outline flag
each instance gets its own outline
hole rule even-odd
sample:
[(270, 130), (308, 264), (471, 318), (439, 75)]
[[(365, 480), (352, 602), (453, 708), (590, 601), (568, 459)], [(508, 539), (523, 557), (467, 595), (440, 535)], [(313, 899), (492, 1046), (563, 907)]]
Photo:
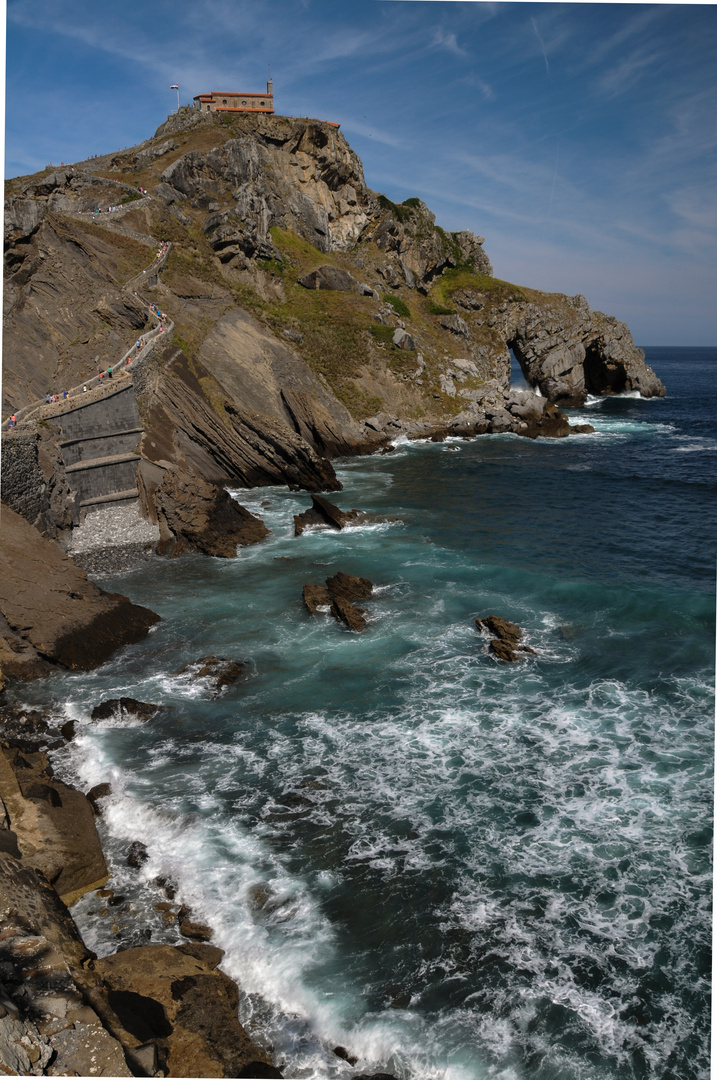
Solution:
[(173, 84), (175, 85), (171, 85), (170, 88), (172, 90), (177, 90), (179, 89), (179, 85), (177, 84)]

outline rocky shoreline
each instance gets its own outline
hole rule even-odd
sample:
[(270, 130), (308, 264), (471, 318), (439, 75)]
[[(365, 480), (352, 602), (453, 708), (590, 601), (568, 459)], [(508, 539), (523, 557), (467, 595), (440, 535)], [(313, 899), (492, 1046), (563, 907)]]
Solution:
[[(177, 921), (183, 943), (133, 945), (100, 959), (84, 944), (67, 907), (91, 891), (108, 910), (132, 906), (107, 887), (109, 875), (94, 820), (106, 791), (96, 789), (87, 796), (56, 778), (49, 756), (74, 736), (73, 725), (50, 713), (4, 705), (0, 709), (0, 1025), (0, 1069), (7, 1075), (281, 1077), (267, 1052), (247, 1034), (237, 1018), (239, 988), (219, 967), (224, 952), (209, 943), (211, 929), (193, 921), (190, 912), (179, 904), (159, 903), (164, 918)], [(126, 854), (131, 865), (142, 865), (143, 846), (134, 844)], [(174, 891), (165, 883), (167, 896)]]

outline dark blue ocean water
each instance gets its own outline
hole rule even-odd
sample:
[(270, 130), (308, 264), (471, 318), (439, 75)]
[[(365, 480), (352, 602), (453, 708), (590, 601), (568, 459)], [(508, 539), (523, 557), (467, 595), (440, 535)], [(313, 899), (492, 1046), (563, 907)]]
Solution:
[[(184, 556), (102, 582), (159, 611), (164, 620), (148, 639), (92, 675), (57, 677), (44, 687), (81, 723), (79, 736), (60, 765), (86, 786), (111, 778), (113, 792), (105, 823), (118, 887), (131, 898), (136, 913), (114, 923), (139, 941), (148, 926), (155, 940), (175, 938), (154, 910), (156, 874), (171, 875), (196, 914), (214, 925), (227, 970), (242, 982), (242, 1018), (265, 1032), (287, 1076), (327, 1078), (380, 1069), (404, 1078), (533, 1080), (690, 1079), (708, 1075), (717, 429), (717, 349), (649, 348), (648, 360), (669, 388), (662, 401), (626, 397), (592, 402), (575, 417), (594, 423), (596, 434), (535, 442), (508, 435), (434, 444), (401, 444), (391, 455), (340, 462), (340, 503), (396, 519), (339, 534), (315, 531), (294, 539), (292, 515), (309, 504), (307, 495), (269, 489), (236, 494), (272, 528), (270, 540), (230, 561)], [(378, 586), (365, 635), (352, 635), (327, 616), (309, 617), (301, 603), (301, 587), (341, 570), (367, 576)], [(250, 661), (253, 677), (217, 697), (175, 673), (184, 663), (210, 653)], [(511, 667), (493, 661), (472, 619), (493, 612), (519, 622), (536, 654)], [(101, 699), (122, 694), (172, 705), (152, 723), (89, 722), (89, 710)], [(117, 933), (88, 896), (73, 910), (97, 951), (113, 950)], [(127, 843), (138, 838), (149, 846), (141, 891), (123, 863)], [(359, 1057), (355, 1070), (331, 1052), (338, 1043)]]

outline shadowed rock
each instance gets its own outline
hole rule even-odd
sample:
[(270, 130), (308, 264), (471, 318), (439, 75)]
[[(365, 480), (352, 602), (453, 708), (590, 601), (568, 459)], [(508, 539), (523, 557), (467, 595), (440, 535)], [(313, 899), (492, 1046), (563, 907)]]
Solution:
[(94, 962), (95, 971), (108, 988), (111, 1005), (126, 1031), (133, 1035), (136, 1044), (155, 1043), (167, 1074), (198, 1077), (281, 1076), (264, 1050), (251, 1040), (237, 1019), (239, 999), (237, 985), (193, 948), (156, 945), (128, 949)]
[(348, 601), (338, 597), (333, 600), (331, 607), (331, 613), (352, 631), (361, 632), (366, 626), (365, 612)]
[(359, 284), (351, 274), (334, 266), (326, 264), (306, 274), (298, 279), (298, 283), (308, 289), (318, 289), (342, 291), (350, 291), (359, 290)]
[(116, 715), (122, 717), (133, 717), (142, 721), (146, 721), (152, 718), (163, 706), (143, 702), (127, 697), (117, 699), (109, 699), (99, 704), (92, 710), (91, 719), (96, 721), (109, 719)]
[[(122, 646), (141, 640), (160, 617), (146, 608), (133, 604), (123, 595), (106, 593), (87, 579), (87, 575), (68, 558), (55, 543), (45, 538), (22, 517), (3, 505), (0, 545), (0, 635), (7, 647), (2, 653), (2, 668), (9, 675), (23, 675), (23, 670), (13, 665), (13, 658), (19, 661), (26, 651), (37, 661), (43, 658), (55, 664), (79, 670), (90, 670), (100, 665)], [(32, 678), (44, 672), (43, 665), (28, 663), (24, 672)]]

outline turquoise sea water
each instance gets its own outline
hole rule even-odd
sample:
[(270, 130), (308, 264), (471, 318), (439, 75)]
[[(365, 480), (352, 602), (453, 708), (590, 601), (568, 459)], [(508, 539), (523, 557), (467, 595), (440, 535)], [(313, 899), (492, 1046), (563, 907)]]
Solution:
[[(269, 488), (236, 494), (273, 529), (269, 540), (229, 561), (190, 556), (152, 564), (102, 584), (150, 606), (164, 618), (147, 640), (91, 675), (63, 675), (23, 693), (38, 700), (48, 693), (80, 722), (80, 734), (58, 764), (87, 787), (110, 778), (113, 789), (105, 824), (118, 887), (138, 913), (117, 920), (132, 940), (175, 940), (152, 905), (162, 898), (152, 879), (169, 874), (227, 954), (223, 965), (243, 986), (242, 1018), (264, 1032), (287, 1076), (333, 1078), (382, 1069), (402, 1078), (565, 1080), (704, 1077), (708, 1073), (717, 429), (717, 349), (648, 349), (648, 360), (669, 388), (662, 401), (628, 397), (592, 402), (577, 415), (594, 423), (596, 434), (533, 442), (510, 435), (400, 446), (391, 455), (337, 462), (344, 489), (334, 501), (391, 519), (340, 534), (317, 530), (294, 539), (292, 515), (309, 504), (307, 495)], [(365, 635), (350, 634), (328, 615), (309, 617), (301, 602), (301, 586), (341, 570), (369, 577), (377, 586)], [(472, 619), (494, 612), (520, 623), (537, 655), (513, 666), (491, 659)], [(184, 663), (211, 653), (250, 661), (252, 677), (217, 696), (175, 674)], [(171, 706), (150, 723), (88, 722), (94, 703), (121, 694)], [(99, 952), (116, 948), (113, 932), (90, 895), (73, 909), (86, 937)], [(151, 857), (140, 878), (123, 864), (128, 842), (146, 843)], [(360, 1058), (354, 1069), (331, 1052), (339, 1043)]]

